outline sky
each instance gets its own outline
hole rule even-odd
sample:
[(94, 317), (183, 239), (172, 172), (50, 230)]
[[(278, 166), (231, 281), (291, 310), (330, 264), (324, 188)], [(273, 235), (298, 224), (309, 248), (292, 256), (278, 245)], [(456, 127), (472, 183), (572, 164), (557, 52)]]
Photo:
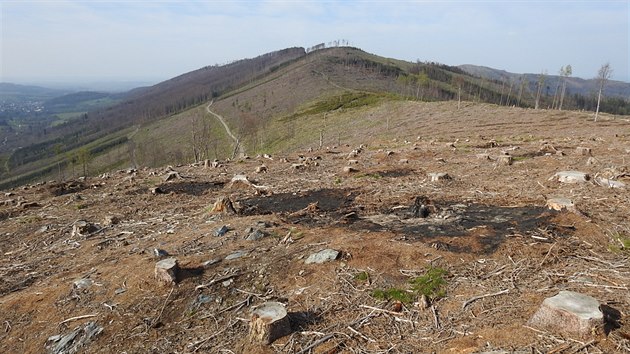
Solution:
[(223, 64), (290, 47), (307, 47), (336, 40), (347, 40), (350, 45), (381, 56), (412, 61), (433, 61), (450, 65), (471, 64), (486, 66), (518, 73), (557, 73), (563, 65), (571, 64), (574, 77), (594, 78), (602, 64), (609, 62), (613, 68), (612, 79), (630, 82), (629, 64), (630, 8), (628, 0), (519, 0), (369, 1), (290, 1), (286, 0), (250, 1), (227, 1), (215, 0), (193, 1), (139, 0), (130, 1), (0, 0), (1, 46), (0, 82), (25, 83), (104, 81), (135, 81), (158, 82), (208, 65)]

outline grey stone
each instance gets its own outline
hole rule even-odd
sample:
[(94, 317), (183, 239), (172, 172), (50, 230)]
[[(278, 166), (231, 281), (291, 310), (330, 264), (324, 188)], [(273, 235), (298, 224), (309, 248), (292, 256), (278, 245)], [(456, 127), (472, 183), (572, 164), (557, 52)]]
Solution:
[(215, 234), (216, 237), (220, 237), (225, 235), (229, 230), (229, 228), (225, 225), (222, 226), (222, 227), (216, 230), (214, 234)]
[(314, 263), (317, 264), (321, 264), (327, 262), (336, 260), (340, 253), (339, 251), (331, 249), (325, 249), (321, 251), (310, 255), (305, 262), (305, 264), (310, 264)]
[(240, 258), (248, 254), (247, 253), (246, 251), (237, 251), (225, 257), (225, 260), (231, 260)]
[(256, 241), (261, 239), (267, 236), (268, 235), (264, 232), (258, 229), (249, 228), (247, 232), (246, 240), (251, 241)]
[(86, 289), (93, 285), (94, 281), (90, 279), (86, 278), (80, 278), (82, 279), (78, 279), (73, 282), (73, 286), (77, 289)]
[(82, 348), (89, 344), (93, 337), (95, 337), (103, 331), (103, 327), (98, 326), (95, 322), (89, 322), (77, 327), (71, 332), (65, 335), (55, 335), (48, 338), (46, 347), (51, 354), (67, 354), (80, 352)]
[(530, 320), (528, 324), (541, 328), (560, 333), (573, 334), (583, 336), (591, 335), (596, 330), (601, 329), (604, 325), (604, 317), (601, 311), (599, 302), (593, 297), (575, 292), (569, 291), (561, 291), (558, 295), (545, 299), (540, 307)]

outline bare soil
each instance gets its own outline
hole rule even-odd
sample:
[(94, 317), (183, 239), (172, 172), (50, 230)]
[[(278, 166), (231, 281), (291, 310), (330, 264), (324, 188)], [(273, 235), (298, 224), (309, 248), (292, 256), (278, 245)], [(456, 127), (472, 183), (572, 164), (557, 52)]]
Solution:
[[(395, 104), (399, 120), (393, 122), (392, 139), (377, 141), (365, 135), (346, 140), (350, 144), (312, 151), (302, 150), (269, 159), (261, 157), (225, 162), (218, 168), (204, 168), (202, 164), (172, 167), (183, 177), (164, 183), (165, 169), (124, 171), (72, 181), (43, 183), (3, 192), (0, 202), (0, 351), (6, 353), (45, 353), (48, 337), (66, 334), (91, 320), (104, 329), (82, 349), (91, 353), (178, 353), (182, 352), (265, 353), (472, 353), (498, 350), (526, 353), (622, 353), (630, 350), (630, 266), (627, 245), (630, 241), (630, 190), (602, 187), (593, 182), (567, 185), (551, 178), (557, 171), (576, 170), (630, 184), (630, 127), (627, 119), (607, 117), (597, 123), (587, 121), (585, 112), (549, 112), (469, 105), (452, 115), (453, 103)], [(527, 323), (543, 300), (562, 290), (571, 290), (590, 295), (609, 308), (606, 330), (583, 339), (532, 327)], [(248, 341), (248, 323), (253, 307), (271, 300), (285, 303), (294, 332), (266, 346)], [(425, 274), (430, 267), (446, 269), (445, 297), (435, 298), (425, 310), (415, 292), (410, 303), (399, 304), (373, 295), (379, 289), (411, 290), (410, 280)], [(154, 277), (156, 247), (177, 258), (181, 269), (175, 286), (160, 284)], [(341, 251), (340, 259), (322, 264), (305, 264), (306, 257), (327, 247)], [(573, 199), (577, 211), (549, 211), (545, 202), (553, 196)], [(210, 213), (214, 201), (228, 195), (238, 213)], [(360, 144), (367, 145), (355, 158), (359, 172), (343, 173), (348, 154)], [(85, 236), (71, 232), (77, 219), (95, 223), (99, 229)], [(243, 172), (258, 188), (230, 188), (230, 178)], [(268, 236), (258, 241), (245, 241), (248, 227), (261, 228)], [(491, 160), (505, 151), (515, 157), (512, 166), (502, 166)], [(452, 179), (432, 183), (427, 173), (446, 172)], [(545, 141), (565, 154), (540, 152)], [(592, 157), (576, 153), (577, 146), (592, 148)], [(74, 283), (78, 279), (90, 279), (93, 284), (79, 289)], [(215, 236), (215, 231), (225, 224), (229, 230), (224, 236)], [(253, 172), (263, 163), (269, 168), (267, 174)], [(120, 222), (109, 224), (107, 216), (116, 216)], [(306, 168), (292, 169), (294, 163), (304, 163)], [(225, 259), (239, 250), (240, 258)], [(374, 117), (388, 107), (375, 108)], [(477, 154), (488, 154), (491, 159), (479, 159)], [(157, 186), (165, 193), (150, 193)]]

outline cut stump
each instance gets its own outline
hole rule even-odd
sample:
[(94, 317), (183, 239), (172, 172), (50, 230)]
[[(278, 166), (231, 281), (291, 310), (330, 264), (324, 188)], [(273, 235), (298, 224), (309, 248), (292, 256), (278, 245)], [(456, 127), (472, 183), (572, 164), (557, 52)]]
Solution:
[(281, 303), (277, 302), (266, 302), (253, 311), (250, 324), (250, 331), (249, 336), (252, 341), (266, 344), (270, 344), (277, 339), (287, 335), (291, 333), (291, 327), (285, 306)]
[(590, 175), (586, 173), (578, 171), (562, 171), (557, 173), (549, 179), (555, 179), (563, 183), (581, 183), (586, 182), (590, 180)]
[(546, 329), (554, 332), (578, 335), (584, 337), (591, 335), (602, 329), (604, 325), (604, 318), (603, 314), (599, 308), (600, 304), (596, 299), (590, 296), (570, 291), (560, 291), (558, 295), (545, 299), (540, 307), (530, 320), (529, 324), (537, 327)]
[(229, 197), (228, 197), (223, 196), (218, 198), (214, 204), (212, 210), (211, 208), (211, 213), (221, 213), (236, 214), (236, 211), (233, 206), (232, 202)]
[(175, 284), (177, 279), (177, 274), (179, 270), (178, 262), (176, 258), (167, 258), (156, 263), (155, 270), (155, 276), (157, 280), (163, 283), (168, 284)]
[(496, 159), (498, 165), (503, 165), (507, 166), (512, 165), (513, 161), (513, 160), (512, 156), (508, 155), (501, 155), (497, 157), (497, 161)]

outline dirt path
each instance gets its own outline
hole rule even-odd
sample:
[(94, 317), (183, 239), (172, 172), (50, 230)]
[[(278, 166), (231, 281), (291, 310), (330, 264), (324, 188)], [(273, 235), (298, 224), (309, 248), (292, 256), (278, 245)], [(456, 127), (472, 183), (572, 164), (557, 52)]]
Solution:
[(207, 112), (211, 114), (217, 118), (224, 127), (228, 136), (234, 141), (235, 145), (233, 156), (234, 158), (238, 152), (238, 156), (245, 156), (245, 151), (239, 140), (231, 131), (229, 127), (226, 123), (222, 116), (218, 115), (218, 114), (211, 111), (209, 107), (213, 104), (212, 100), (207, 106), (206, 108)]

